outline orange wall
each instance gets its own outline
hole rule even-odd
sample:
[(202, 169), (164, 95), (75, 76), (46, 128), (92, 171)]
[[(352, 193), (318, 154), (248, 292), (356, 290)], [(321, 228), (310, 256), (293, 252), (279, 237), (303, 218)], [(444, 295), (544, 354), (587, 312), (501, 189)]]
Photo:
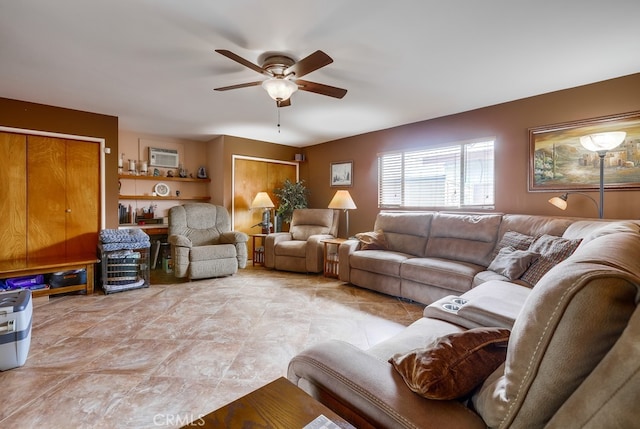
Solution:
[[(337, 189), (329, 187), (329, 170), (331, 162), (352, 160), (354, 164), (353, 186), (349, 189), (359, 209), (350, 212), (350, 233), (371, 230), (377, 213), (377, 173), (376, 156), (379, 152), (462, 141), (481, 137), (496, 136), (496, 212), (597, 217), (592, 203), (585, 198), (572, 199), (568, 210), (563, 213), (546, 202), (558, 192), (528, 192), (527, 185), (529, 149), (527, 128), (640, 110), (640, 73), (629, 76), (497, 105), (449, 116), (356, 136), (308, 147), (303, 149), (229, 136), (220, 137), (206, 143), (208, 173), (212, 179), (211, 188), (212, 202), (230, 208), (231, 204), (232, 154), (292, 161), (295, 153), (305, 153), (306, 161), (301, 163), (300, 178), (305, 180), (310, 190), (310, 207), (326, 207)], [(112, 153), (106, 156), (106, 198), (107, 228), (117, 228), (118, 185), (117, 173), (118, 143), (118, 117), (110, 116), (8, 99), (0, 98), (0, 125), (14, 127), (104, 138)], [(605, 195), (605, 218), (640, 218), (640, 191), (607, 191)], [(138, 136), (126, 131), (120, 131), (125, 140), (141, 137), (153, 139), (153, 136)], [(344, 216), (340, 235), (344, 236)], [(597, 191), (592, 194), (597, 200)]]
[(104, 115), (3, 98), (0, 98), (0, 125), (4, 126), (30, 130), (45, 131), (66, 134), (101, 138), (105, 139), (105, 148), (111, 148), (111, 154), (105, 156), (105, 187), (106, 225), (108, 229), (117, 227), (118, 188), (117, 167), (118, 139), (118, 117)]
[[(560, 192), (528, 192), (528, 169), (529, 151), (528, 128), (635, 111), (640, 111), (640, 73), (629, 76), (571, 89), (550, 93), (453, 115), (394, 128), (351, 137), (305, 148), (307, 158), (309, 185), (312, 191), (310, 201), (311, 207), (326, 207), (337, 188), (329, 187), (329, 170), (331, 162), (353, 160), (353, 185), (349, 190), (358, 208), (350, 212), (350, 234), (372, 229), (377, 212), (377, 172), (376, 155), (380, 152), (461, 141), (483, 137), (496, 136), (496, 198), (495, 211), (499, 212), (562, 216), (598, 217), (595, 207), (587, 198), (572, 198), (568, 209), (564, 213), (546, 201)], [(605, 218), (640, 218), (640, 190), (628, 191), (605, 191)], [(588, 194), (598, 200), (598, 192)], [(344, 225), (344, 215), (340, 222)], [(340, 235), (344, 237), (344, 227)]]

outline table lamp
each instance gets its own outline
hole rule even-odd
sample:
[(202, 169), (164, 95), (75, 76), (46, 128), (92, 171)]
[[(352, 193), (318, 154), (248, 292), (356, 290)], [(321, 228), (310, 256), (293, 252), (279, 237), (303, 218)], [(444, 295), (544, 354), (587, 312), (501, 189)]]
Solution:
[(330, 202), (327, 208), (336, 209), (341, 209), (345, 211), (346, 217), (346, 233), (347, 239), (349, 236), (349, 219), (348, 210), (357, 208), (352, 198), (347, 190), (338, 190)]
[(251, 204), (251, 209), (261, 208), (264, 209), (262, 216), (262, 221), (252, 227), (260, 225), (262, 228), (262, 234), (269, 234), (271, 229), (270, 214), (270, 209), (275, 207), (267, 192), (259, 192), (256, 196)]

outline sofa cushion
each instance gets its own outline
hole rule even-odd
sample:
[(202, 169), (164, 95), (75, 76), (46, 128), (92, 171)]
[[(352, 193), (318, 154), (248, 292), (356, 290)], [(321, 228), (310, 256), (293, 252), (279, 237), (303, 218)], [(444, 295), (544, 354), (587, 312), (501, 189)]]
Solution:
[(487, 267), (493, 258), (492, 253), (496, 242), (502, 215), (496, 214), (483, 214), (479, 215), (471, 214), (460, 214), (438, 213), (433, 219), (429, 238), (425, 251), (425, 256), (468, 262)]
[(290, 230), (291, 235), (293, 240), (299, 240), (306, 241), (311, 235), (326, 234), (330, 234), (334, 220), (334, 213), (332, 209), (298, 209), (293, 211)]
[(576, 252), (560, 265), (551, 269), (531, 291), (513, 326), (504, 367), (490, 376), (473, 399), (474, 405), (489, 427), (542, 428), (610, 350), (626, 328), (640, 298), (640, 280), (637, 262), (640, 258), (640, 241), (637, 234), (619, 233), (597, 238)]
[(389, 250), (395, 251), (415, 256), (424, 256), (424, 251), (429, 235), (433, 214), (430, 212), (382, 212), (377, 215), (374, 227), (374, 231), (380, 230), (384, 231)]
[(231, 244), (220, 244), (216, 245), (206, 245), (194, 247), (191, 248), (189, 254), (189, 259), (191, 262), (202, 261), (207, 261), (226, 258), (236, 258), (237, 253), (235, 245)]
[(360, 250), (387, 250), (388, 246), (385, 237), (384, 233), (381, 229), (376, 231), (366, 232), (356, 234), (355, 237), (361, 242)]
[(542, 277), (552, 268), (570, 256), (576, 249), (580, 243), (581, 239), (572, 240), (545, 234), (536, 239), (532, 244), (529, 250), (541, 255), (536, 260), (532, 262), (530, 266), (521, 277), (522, 280), (534, 286), (535, 286)]
[(550, 216), (535, 216), (520, 214), (504, 214), (500, 228), (499, 236), (500, 240), (508, 231), (516, 231), (522, 234), (533, 236), (538, 236), (543, 234), (547, 234), (555, 236), (561, 236), (574, 221), (568, 218), (558, 218)]
[(470, 289), (474, 278), (476, 274), (484, 270), (484, 267), (475, 264), (439, 258), (411, 258), (403, 262), (400, 270), (400, 274), (403, 279), (436, 286), (442, 289), (450, 290), (464, 293)]
[(487, 328), (483, 327), (468, 330), (463, 332), (450, 334), (440, 338), (433, 344), (425, 348), (415, 349), (408, 353), (398, 353), (388, 360), (400, 374), (407, 385), (411, 390), (429, 399), (442, 400), (451, 400), (466, 396), (489, 376), (504, 360), (506, 356), (506, 347), (509, 337), (509, 330), (500, 328)]
[(283, 256), (299, 258), (305, 258), (307, 253), (307, 249), (308, 241), (287, 240), (279, 242), (277, 246), (275, 246), (274, 252), (276, 256)]
[(512, 246), (502, 247), (488, 268), (488, 269), (504, 276), (509, 280), (513, 280), (522, 276), (529, 267), (540, 255), (540, 254), (527, 250), (517, 250)]
[(587, 221), (577, 221), (570, 225), (562, 236), (563, 238), (574, 239), (581, 238), (583, 239), (579, 247), (598, 237), (609, 234), (619, 232), (630, 232), (639, 233), (640, 226), (637, 222), (631, 221), (622, 221), (610, 222), (599, 220), (589, 220)]
[(353, 253), (349, 258), (349, 262), (352, 269), (368, 271), (374, 273), (400, 277), (401, 264), (413, 256), (401, 253), (385, 250), (364, 250)]

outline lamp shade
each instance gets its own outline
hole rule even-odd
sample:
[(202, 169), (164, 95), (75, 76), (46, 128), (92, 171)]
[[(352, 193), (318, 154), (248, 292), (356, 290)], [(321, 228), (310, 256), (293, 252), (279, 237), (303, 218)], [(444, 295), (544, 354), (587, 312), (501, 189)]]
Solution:
[(582, 146), (588, 150), (596, 152), (601, 151), (607, 151), (616, 147), (622, 143), (626, 136), (626, 132), (620, 131), (616, 131), (614, 132), (605, 132), (592, 134), (580, 137), (580, 142)]
[(251, 208), (271, 208), (275, 207), (267, 192), (259, 192), (256, 196), (251, 204)]
[(262, 86), (268, 93), (271, 98), (276, 101), (282, 101), (286, 100), (290, 98), (292, 94), (298, 90), (298, 85), (290, 80), (283, 78), (272, 78), (266, 80), (262, 82)]
[(568, 205), (567, 201), (568, 195), (566, 194), (562, 194), (564, 195), (558, 196), (552, 197), (552, 198), (548, 200), (548, 202), (560, 209), (565, 211)]
[(355, 209), (357, 208), (355, 204), (348, 191), (344, 190), (338, 190), (330, 202), (327, 208), (336, 209), (345, 209), (343, 210)]

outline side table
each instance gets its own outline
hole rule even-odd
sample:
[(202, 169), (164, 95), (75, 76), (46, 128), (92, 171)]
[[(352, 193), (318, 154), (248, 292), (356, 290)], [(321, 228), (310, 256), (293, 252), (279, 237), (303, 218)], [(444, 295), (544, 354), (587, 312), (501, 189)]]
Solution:
[[(265, 237), (268, 235), (260, 233), (261, 234), (251, 234), (252, 240), (252, 251), (253, 257), (252, 262), (253, 266), (258, 265), (264, 266), (264, 255)], [(260, 245), (256, 247), (256, 239), (260, 237)]]
[[(182, 427), (221, 428), (237, 429), (244, 428), (270, 428), (274, 429), (311, 428), (331, 428), (354, 429), (352, 425), (328, 408), (286, 379), (282, 377), (242, 397), (219, 409), (197, 419), (190, 424)], [(323, 416), (331, 421), (323, 426), (310, 423)]]
[(338, 254), (339, 246), (347, 239), (337, 238), (331, 239), (320, 240), (324, 245), (323, 253), (324, 263), (324, 276), (329, 277), (338, 278)]

